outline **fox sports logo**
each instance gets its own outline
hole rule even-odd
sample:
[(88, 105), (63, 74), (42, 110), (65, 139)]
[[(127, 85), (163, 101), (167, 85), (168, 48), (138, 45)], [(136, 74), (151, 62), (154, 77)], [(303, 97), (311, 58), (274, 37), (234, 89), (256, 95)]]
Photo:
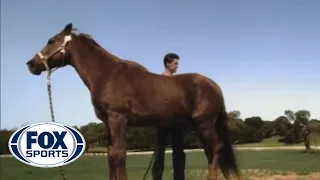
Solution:
[(34, 167), (51, 168), (66, 165), (78, 159), (83, 153), (85, 149), (85, 140), (81, 133), (72, 127), (63, 124), (50, 122), (43, 122), (26, 125), (15, 131), (11, 136), (9, 140), (9, 148), (13, 156), (23, 163)]

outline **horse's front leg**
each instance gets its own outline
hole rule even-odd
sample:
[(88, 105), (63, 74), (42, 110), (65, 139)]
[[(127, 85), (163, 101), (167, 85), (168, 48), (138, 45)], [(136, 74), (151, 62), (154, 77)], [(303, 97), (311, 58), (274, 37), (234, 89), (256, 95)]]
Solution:
[(127, 120), (122, 114), (115, 112), (110, 112), (108, 116), (107, 126), (108, 132), (108, 153), (109, 175), (109, 179), (112, 180), (127, 180), (126, 163), (126, 130)]

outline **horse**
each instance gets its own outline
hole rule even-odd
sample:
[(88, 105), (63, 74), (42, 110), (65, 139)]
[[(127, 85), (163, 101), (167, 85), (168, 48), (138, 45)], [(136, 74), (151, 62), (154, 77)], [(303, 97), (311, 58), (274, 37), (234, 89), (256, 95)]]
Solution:
[(193, 125), (199, 134), (198, 138), (202, 144), (208, 165), (208, 180), (216, 180), (219, 167), (225, 179), (235, 178), (240, 180), (240, 174), (237, 165), (233, 148), (229, 138), (228, 119), (222, 90), (217, 83), (207, 77), (197, 73), (188, 73), (169, 76), (165, 76), (153, 73), (137, 62), (122, 59), (112, 54), (102, 47), (88, 34), (74, 32), (73, 23), (68, 23), (63, 29), (48, 40), (47, 44), (26, 63), (28, 69), (31, 74), (40, 76), (42, 72), (64, 67), (68, 65), (72, 66), (76, 71), (83, 82), (89, 90), (92, 104), (96, 117), (104, 123), (107, 131), (109, 179), (116, 180), (127, 180), (126, 159), (126, 130), (128, 126), (152, 127), (169, 126), (177, 122)]

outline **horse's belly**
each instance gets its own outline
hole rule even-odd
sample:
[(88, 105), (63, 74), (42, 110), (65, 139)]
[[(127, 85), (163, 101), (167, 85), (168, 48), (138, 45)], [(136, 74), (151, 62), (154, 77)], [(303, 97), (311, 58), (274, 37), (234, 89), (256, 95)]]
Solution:
[(164, 95), (160, 97), (162, 98), (157, 97), (151, 98), (152, 97), (134, 98), (127, 100), (128, 110), (128, 124), (130, 125), (149, 126), (153, 126), (166, 125), (177, 121), (183, 117), (190, 115), (190, 113), (188, 110), (188, 104), (184, 98), (177, 95), (170, 98)]
[(133, 109), (128, 117), (128, 125), (137, 126), (166, 126), (171, 124), (175, 122), (182, 121), (188, 116), (185, 112), (185, 111), (180, 108), (171, 109), (169, 108), (160, 108), (156, 109), (150, 108), (145, 108), (142, 112), (142, 110), (138, 111)]
[(187, 118), (178, 117), (164, 118), (155, 117), (145, 118), (139, 117), (137, 118), (128, 118), (128, 120), (127, 124), (130, 126), (137, 126), (154, 127), (165, 126), (169, 126), (175, 123), (180, 122), (187, 122)]

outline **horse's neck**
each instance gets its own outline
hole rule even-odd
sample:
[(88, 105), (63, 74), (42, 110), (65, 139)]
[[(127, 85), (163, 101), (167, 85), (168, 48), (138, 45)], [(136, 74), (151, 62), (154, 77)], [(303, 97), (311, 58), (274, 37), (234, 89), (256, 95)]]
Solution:
[(116, 62), (112, 57), (112, 55), (107, 53), (100, 49), (92, 48), (92, 49), (88, 46), (83, 45), (80, 41), (77, 46), (77, 44), (76, 43), (72, 44), (74, 46), (71, 48), (72, 60), (71, 65), (73, 66), (79, 75), (82, 80), (89, 89), (96, 85), (97, 81), (103, 76), (103, 79), (107, 80), (111, 73), (112, 73), (112, 69), (116, 66)]

